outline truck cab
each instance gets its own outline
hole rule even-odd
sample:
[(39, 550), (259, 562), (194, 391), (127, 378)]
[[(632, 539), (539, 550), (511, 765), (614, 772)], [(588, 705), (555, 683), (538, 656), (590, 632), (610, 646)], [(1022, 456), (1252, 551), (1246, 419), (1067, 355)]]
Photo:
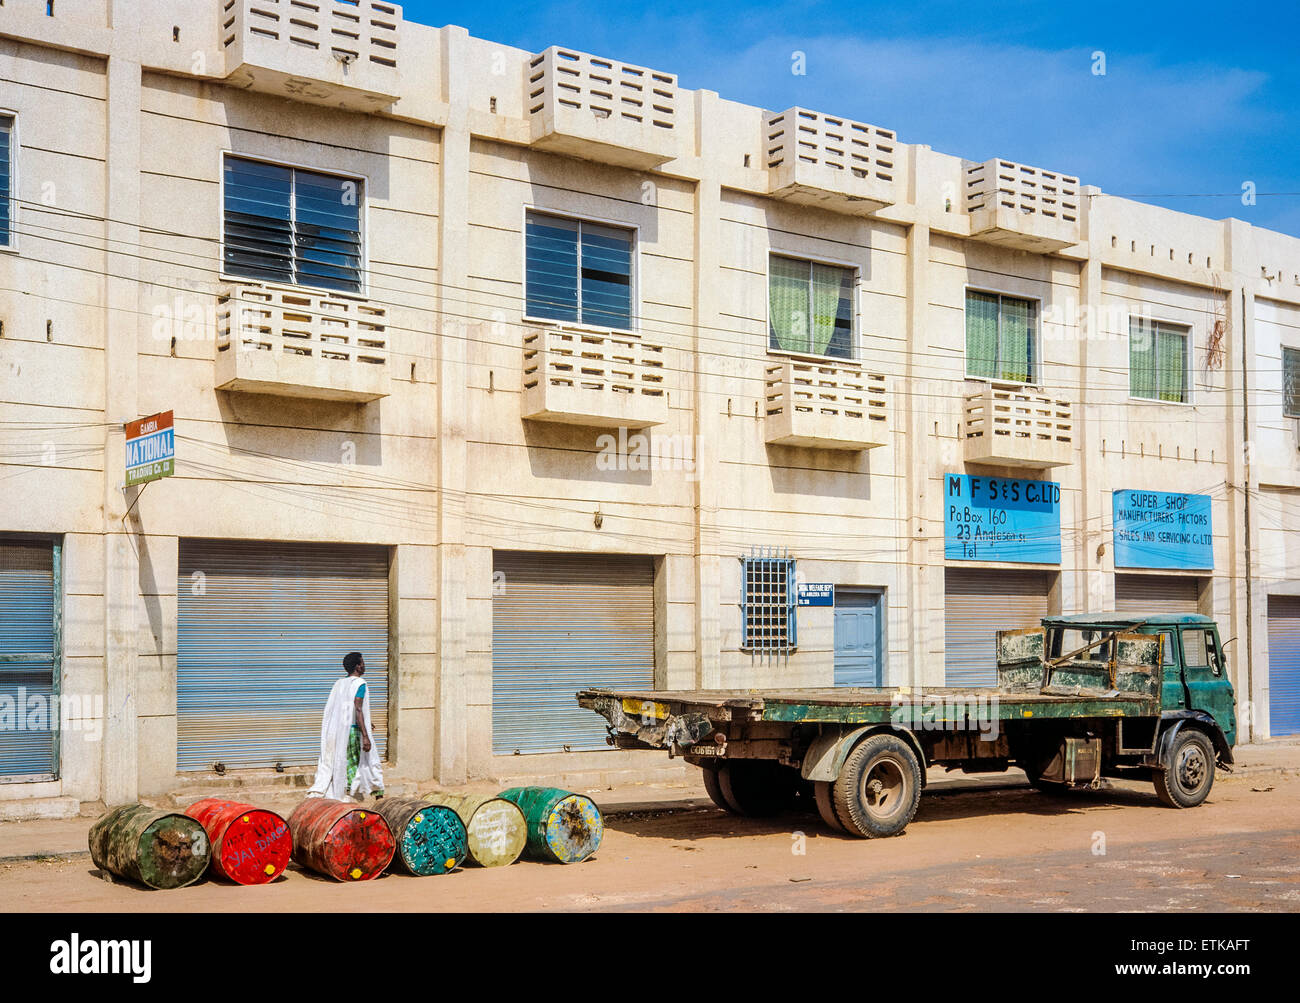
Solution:
[(1102, 641), (1087, 654), (1101, 661), (1111, 657), (1106, 636), (1119, 632), (1157, 635), (1161, 640), (1161, 720), (1195, 719), (1196, 714), (1207, 716), (1221, 735), (1227, 751), (1226, 762), (1231, 763), (1231, 749), (1236, 743), (1236, 706), (1234, 690), (1228, 676), (1227, 660), (1216, 623), (1212, 618), (1197, 614), (1154, 613), (1147, 616), (1093, 613), (1043, 619), (1046, 632), (1046, 651), (1049, 658), (1058, 658), (1095, 640)]

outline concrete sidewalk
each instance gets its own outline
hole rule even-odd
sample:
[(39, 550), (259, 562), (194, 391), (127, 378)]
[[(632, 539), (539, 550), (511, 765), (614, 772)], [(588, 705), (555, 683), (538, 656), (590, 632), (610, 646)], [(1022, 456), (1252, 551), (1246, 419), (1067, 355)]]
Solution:
[[(100, 813), (103, 806), (86, 804), (84, 814), (71, 818), (0, 822), (0, 864), (67, 856), (88, 855), (87, 842), (88, 830)], [(714, 807), (694, 769), (681, 780), (630, 782), (607, 788), (580, 788), (576, 791), (592, 798), (609, 819), (635, 814), (678, 812)], [(1232, 778), (1247, 778), (1281, 773), (1300, 774), (1300, 738), (1285, 738), (1262, 744), (1236, 747)], [(927, 794), (1025, 786), (1027, 782), (1019, 769), (998, 773), (964, 775), (934, 767), (928, 771)], [(303, 798), (303, 791), (286, 791), (282, 794), (255, 798), (259, 805), (286, 814)], [(488, 781), (447, 788), (447, 792), (493, 794), (503, 788), (501, 784)], [(177, 809), (160, 798), (156, 806)], [(226, 796), (237, 799), (239, 793), (233, 789)]]

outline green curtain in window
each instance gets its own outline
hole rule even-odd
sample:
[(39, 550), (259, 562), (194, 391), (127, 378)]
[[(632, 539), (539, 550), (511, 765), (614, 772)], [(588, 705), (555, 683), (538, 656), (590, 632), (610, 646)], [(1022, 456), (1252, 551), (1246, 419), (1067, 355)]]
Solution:
[(1156, 359), (1153, 335), (1149, 328), (1137, 319), (1130, 322), (1130, 394), (1134, 397), (1153, 399), (1157, 396)]
[(813, 263), (812, 268), (812, 309), (813, 313), (812, 350), (815, 354), (824, 355), (833, 337), (840, 305), (844, 274), (844, 269)]
[(968, 292), (966, 308), (966, 354), (967, 376), (993, 379), (996, 375), (998, 343), (998, 296), (975, 292)]
[(1164, 401), (1181, 402), (1186, 401), (1186, 336), (1183, 332), (1156, 324), (1156, 366), (1158, 378), (1159, 399)]
[(1001, 301), (1001, 316), (999, 344), (1000, 379), (1021, 382), (1030, 382), (1033, 329), (1033, 317), (1032, 304), (1028, 301), (1003, 297)]
[(773, 256), (770, 262), (770, 285), (769, 290), (770, 346), (784, 350), (805, 352), (809, 350), (809, 263)]

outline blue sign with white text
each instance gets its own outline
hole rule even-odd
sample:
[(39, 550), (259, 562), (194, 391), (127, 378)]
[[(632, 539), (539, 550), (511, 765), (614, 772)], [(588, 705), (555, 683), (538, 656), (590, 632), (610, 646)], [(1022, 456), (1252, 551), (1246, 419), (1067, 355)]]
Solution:
[(945, 522), (945, 559), (1057, 564), (1061, 559), (1060, 522), (1061, 486), (1056, 482), (948, 474), (943, 477)]
[(1210, 495), (1131, 490), (1115, 490), (1113, 494), (1114, 563), (1117, 568), (1213, 570), (1213, 542)]
[(834, 583), (805, 583), (798, 586), (797, 591), (797, 606), (801, 607), (810, 606), (822, 606), (827, 607), (834, 606)]

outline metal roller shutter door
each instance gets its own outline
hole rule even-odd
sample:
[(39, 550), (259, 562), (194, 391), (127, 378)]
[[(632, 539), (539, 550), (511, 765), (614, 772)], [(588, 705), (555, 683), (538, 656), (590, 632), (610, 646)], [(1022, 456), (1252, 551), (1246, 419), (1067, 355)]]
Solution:
[(1036, 628), (1049, 611), (1049, 594), (1052, 576), (1048, 573), (1004, 570), (946, 568), (945, 573), (945, 685), (950, 686), (996, 686), (995, 636), (998, 630)]
[(1132, 614), (1169, 613), (1198, 613), (1200, 580), (1193, 577), (1158, 575), (1115, 574), (1115, 608), (1117, 612)]
[(577, 705), (573, 694), (586, 687), (652, 688), (654, 684), (654, 626), (653, 561), (651, 557), (497, 552), (494, 556), (493, 653), (493, 752), (499, 754), (607, 750), (605, 720)]
[(12, 711), (13, 719), (0, 730), (0, 780), (53, 778), (56, 771), (55, 731), (49, 718), (59, 712), (53, 701), (56, 654), (56, 603), (54, 546), (48, 542), (0, 541), (0, 657), (0, 704)]
[(1269, 730), (1273, 737), (1300, 734), (1300, 596), (1270, 596), (1268, 600), (1269, 664)]
[(382, 756), (386, 744), (388, 661), (389, 560), (387, 547), (235, 541), (181, 540), (178, 587), (178, 770), (209, 770), (215, 761), (235, 769), (314, 765), (319, 758), (321, 717), (331, 685), (342, 676), (342, 655), (356, 649), (365, 657), (376, 741)]

